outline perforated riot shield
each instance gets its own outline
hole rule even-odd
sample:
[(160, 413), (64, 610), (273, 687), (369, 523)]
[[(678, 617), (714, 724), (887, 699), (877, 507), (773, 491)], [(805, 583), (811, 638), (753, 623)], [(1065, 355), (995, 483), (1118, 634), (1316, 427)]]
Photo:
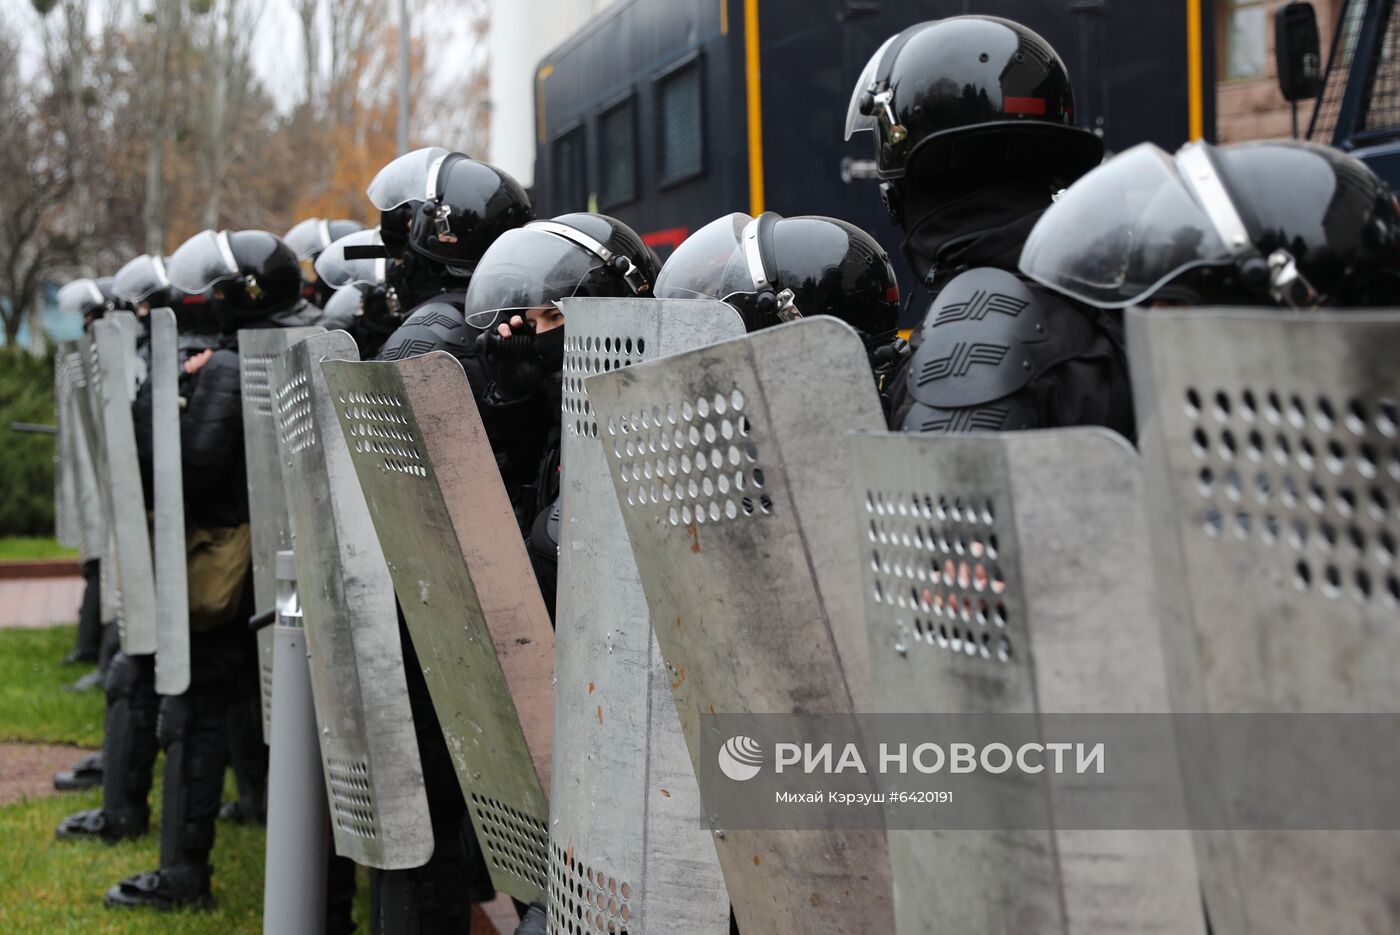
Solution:
[[(703, 731), (714, 729), (712, 714), (763, 712), (840, 714), (868, 710), (868, 648), (860, 620), (859, 571), (855, 566), (845, 432), (883, 428), (882, 413), (862, 342), (850, 328), (831, 318), (813, 318), (659, 361), (643, 363), (585, 381), (692, 759), (698, 773)], [(858, 933), (892, 930), (888, 849), (883, 831), (765, 831), (716, 829), (715, 842), (740, 928), (752, 932)], [(702, 799), (720, 792), (701, 786)]]
[[(1400, 630), (1395, 626), (1400, 589), (1396, 542), (1400, 539), (1400, 379), (1394, 365), (1400, 350), (1400, 313), (1330, 311), (1307, 315), (1262, 311), (1140, 310), (1128, 313), (1129, 346), (1158, 566), (1182, 583), (1181, 598), (1169, 604), (1164, 634), (1174, 706), (1178, 711), (1220, 713), (1400, 713)], [(1197, 846), (1212, 926), (1220, 934), (1319, 931), (1357, 933), (1400, 929), (1395, 867), (1400, 866), (1400, 832), (1258, 832), (1198, 833)]]
[(164, 695), (183, 694), (190, 682), (190, 655), (189, 604), (181, 442), (178, 337), (174, 312), (167, 307), (151, 310), (151, 357), (149, 371), (152, 407), (154, 502), (154, 556), (157, 643), (155, 673), (157, 693)]
[(102, 434), (105, 452), (105, 481), (108, 492), (109, 522), (120, 591), (121, 649), (128, 655), (149, 655), (156, 651), (156, 604), (150, 537), (132, 416), (135, 385), (131, 372), (135, 345), (116, 323), (101, 319), (92, 325), (94, 356), (89, 374), (95, 398), (101, 408)]
[[(277, 599), (276, 553), (291, 547), (288, 504), (284, 488), (269, 374), (271, 362), (299, 340), (323, 330), (315, 327), (281, 329), (273, 328), (238, 331), (241, 394), (246, 472), (248, 481), (252, 561), (255, 603), (260, 612), (271, 609)], [(270, 628), (258, 631), (258, 644), (264, 741), (270, 743), (273, 634)]]
[(322, 359), (358, 359), (357, 347), (348, 333), (334, 332), (309, 336), (271, 362), (270, 370), (285, 485), (327, 793), (337, 854), (378, 869), (403, 869), (423, 865), (432, 854), (434, 845), (416, 736), (407, 690), (392, 584), (319, 367)]
[(324, 363), (325, 379), (389, 569), (460, 784), (497, 888), (525, 902), (544, 897), (547, 868), (551, 726), (550, 701), (554, 659), (554, 634), (489, 443), (460, 363), (442, 352), (393, 363)]
[[(876, 712), (992, 715), (1165, 713), (1169, 707), (1138, 456), (1122, 438), (1102, 429), (1063, 430), (976, 436), (852, 435), (852, 481)], [(1121, 932), (1148, 930), (1198, 935), (1204, 931), (1202, 915), (1186, 910), (1200, 898), (1190, 836), (1186, 831), (1065, 830), (1054, 819), (1057, 791), (1045, 776), (1025, 783), (1024, 794), (1049, 804), (1052, 830), (889, 831), (898, 932), (958, 931)]]
[(743, 335), (743, 324), (730, 305), (710, 300), (580, 299), (561, 302), (567, 321), (564, 372), (558, 589), (556, 619), (559, 647), (554, 699), (558, 727), (554, 748), (556, 781), (552, 793), (550, 920), (553, 931), (592, 930), (595, 922), (632, 932), (728, 932), (728, 902), (714, 846), (704, 823), (699, 794), (631, 548), (604, 457), (603, 444), (585, 385), (586, 377)]

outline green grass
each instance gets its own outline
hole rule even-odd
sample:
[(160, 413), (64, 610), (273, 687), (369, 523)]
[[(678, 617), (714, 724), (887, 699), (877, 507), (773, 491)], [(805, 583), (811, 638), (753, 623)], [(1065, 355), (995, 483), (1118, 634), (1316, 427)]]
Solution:
[[(98, 842), (57, 842), (52, 831), (60, 819), (75, 810), (99, 806), (101, 793), (93, 792), (50, 796), (0, 808), (0, 840), (8, 843), (0, 854), (0, 930), (9, 933), (70, 933), (74, 935), (97, 933), (188, 935), (211, 933), (261, 933), (264, 830), (219, 823), (213, 857), (213, 889), (218, 908), (210, 913), (189, 911), (165, 915), (143, 910), (108, 911), (101, 903), (105, 890), (124, 876), (155, 868), (158, 863), (158, 816), (144, 839), (111, 846)], [(151, 798), (157, 814), (161, 786), (158, 781)]]
[(81, 745), (92, 748), (101, 747), (103, 698), (100, 690), (76, 693), (63, 690), (88, 669), (82, 666), (63, 666), (58, 663), (74, 646), (76, 626), (68, 625), (44, 629), (0, 629), (0, 741), (26, 741)]
[[(68, 793), (23, 801), (0, 808), (0, 933), (7, 935), (151, 935), (201, 935), (261, 932), (265, 832), (260, 828), (247, 828), (219, 822), (213, 855), (215, 912), (187, 912), (165, 915), (143, 910), (109, 911), (101, 903), (106, 889), (123, 877), (157, 867), (161, 762), (157, 762), (151, 833), (141, 840), (110, 846), (97, 842), (57, 842), (52, 833), (60, 819), (74, 811), (100, 805), (100, 792)], [(73, 643), (75, 627), (63, 626), (45, 630), (0, 630), (0, 740), (79, 744), (96, 748), (101, 740), (102, 692), (75, 694), (60, 690), (85, 670), (58, 664)], [(356, 913), (361, 921), (369, 917), (365, 873), (361, 870)], [(232, 777), (226, 779), (225, 800), (234, 797)]]
[(66, 558), (75, 558), (79, 555), (76, 550), (65, 547), (52, 538), (10, 536), (0, 537), (0, 561)]

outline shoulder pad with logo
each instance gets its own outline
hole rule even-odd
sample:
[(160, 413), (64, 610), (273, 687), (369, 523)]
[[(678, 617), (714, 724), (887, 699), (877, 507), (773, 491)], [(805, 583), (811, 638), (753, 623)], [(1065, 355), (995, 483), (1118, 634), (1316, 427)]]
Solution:
[(451, 303), (431, 301), (416, 308), (385, 343), (377, 357), (380, 361), (391, 361), (412, 358), (438, 350), (444, 350), (459, 358), (472, 352), (472, 338), (461, 311)]
[(923, 323), (920, 343), (907, 370), (909, 394), (919, 403), (936, 408), (959, 408), (976, 406), (1000, 399), (1023, 388), (1038, 371), (1037, 363), (1046, 356), (1051, 337), (1045, 312), (1035, 294), (1015, 275), (995, 268), (980, 268), (961, 274), (946, 285), (937, 296)]

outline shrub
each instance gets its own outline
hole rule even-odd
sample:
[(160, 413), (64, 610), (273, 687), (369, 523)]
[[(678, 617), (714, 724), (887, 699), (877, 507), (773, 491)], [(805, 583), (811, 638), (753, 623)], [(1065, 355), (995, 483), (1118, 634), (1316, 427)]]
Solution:
[(37, 357), (12, 347), (0, 347), (0, 536), (13, 535), (50, 536), (54, 528), (54, 436), (12, 432), (9, 427), (12, 422), (55, 423), (52, 357)]

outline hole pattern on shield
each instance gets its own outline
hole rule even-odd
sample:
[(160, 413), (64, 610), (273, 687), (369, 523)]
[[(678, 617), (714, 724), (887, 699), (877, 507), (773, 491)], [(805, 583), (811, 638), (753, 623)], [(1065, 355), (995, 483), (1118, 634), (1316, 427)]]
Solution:
[(368, 761), (362, 760), (329, 759), (328, 772), (332, 798), (332, 807), (337, 826), (344, 831), (359, 837), (372, 839), (377, 837), (377, 824)]
[(261, 678), (260, 682), (261, 690), (262, 711), (264, 716), (264, 721), (268, 720), (272, 709), (271, 704), (273, 676), (271, 653), (260, 658), (259, 663)]
[(282, 442), (289, 454), (295, 455), (315, 446), (317, 442), (313, 418), (308, 375), (298, 367), (277, 392), (277, 406), (280, 417)]
[(565, 935), (627, 935), (638, 897), (632, 885), (587, 862), (572, 848), (566, 850), (554, 844), (550, 850), (549, 909), (550, 932)]
[(340, 394), (337, 401), (340, 409), (349, 422), (347, 442), (358, 453), (379, 455), (383, 460), (382, 465), (385, 471), (416, 477), (426, 477), (428, 473), (416, 439), (399, 397), (383, 393), (352, 391)]
[(1182, 402), (1190, 428), (1190, 447), (1195, 460), (1194, 485), (1202, 506), (1192, 515), (1202, 536), (1225, 544), (1254, 547), (1277, 569), (1278, 577), (1303, 593), (1316, 589), (1329, 599), (1349, 598), (1364, 606), (1378, 601), (1391, 608), (1400, 605), (1400, 570), (1397, 566), (1397, 539), (1400, 535), (1400, 407), (1395, 400), (1315, 396), (1275, 389), (1235, 388), (1200, 389), (1189, 387)]
[(252, 402), (258, 415), (271, 417), (273, 413), (273, 398), (271, 382), (270, 367), (274, 355), (242, 353), (238, 361), (241, 369), (242, 391), (244, 398)]
[(629, 336), (599, 336), (580, 335), (566, 337), (563, 377), (563, 402), (564, 424), (571, 434), (597, 438), (599, 434), (598, 424), (586, 391), (585, 380), (594, 375), (620, 369), (641, 361), (645, 357), (646, 343), (644, 338)]
[(972, 658), (1008, 663), (1014, 654), (1005, 599), (1007, 583), (1000, 564), (995, 505), (991, 498), (934, 496), (922, 493), (866, 490), (864, 501), (866, 523), (867, 603), (877, 615), (894, 620), (899, 631), (916, 645)]
[(745, 410), (745, 394), (738, 388), (722, 393), (633, 413), (620, 419), (609, 419), (604, 440), (623, 485), (628, 509), (646, 509), (671, 526), (701, 525), (771, 515), (774, 507), (771, 482), (760, 460), (760, 436)]
[(542, 891), (548, 886), (548, 858), (549, 848), (547, 827), (535, 818), (497, 800), (473, 793), (471, 797), (476, 828), (480, 831), (480, 839), (493, 868), (513, 875), (529, 882)]

